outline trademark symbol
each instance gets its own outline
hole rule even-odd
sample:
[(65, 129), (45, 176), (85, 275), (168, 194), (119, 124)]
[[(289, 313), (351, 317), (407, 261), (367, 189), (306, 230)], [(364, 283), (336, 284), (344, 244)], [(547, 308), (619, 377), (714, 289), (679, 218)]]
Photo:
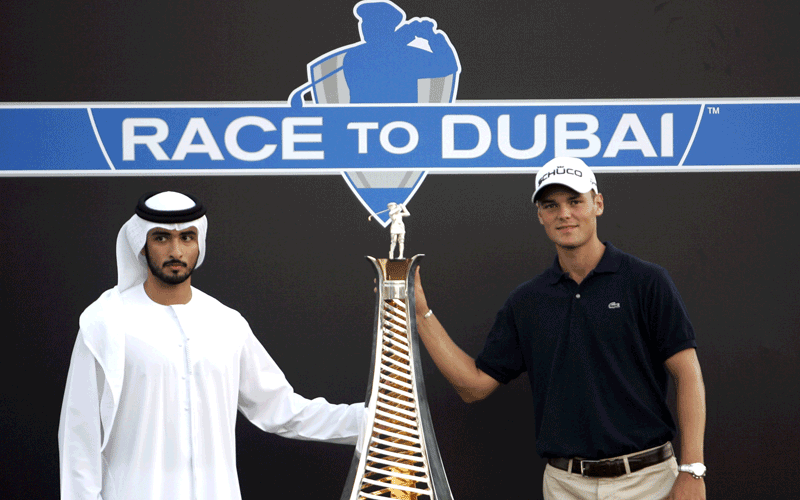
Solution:
[(708, 109), (708, 113), (711, 114), (717, 115), (720, 114), (720, 108), (718, 107), (710, 106), (706, 109)]

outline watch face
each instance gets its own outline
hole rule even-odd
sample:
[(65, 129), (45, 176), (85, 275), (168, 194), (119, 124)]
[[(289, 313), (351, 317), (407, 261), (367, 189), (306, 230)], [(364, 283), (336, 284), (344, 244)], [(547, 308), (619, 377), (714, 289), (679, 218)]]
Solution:
[(678, 470), (690, 473), (695, 477), (699, 478), (704, 477), (706, 472), (706, 468), (703, 464), (699, 463), (692, 464), (686, 465), (681, 465)]

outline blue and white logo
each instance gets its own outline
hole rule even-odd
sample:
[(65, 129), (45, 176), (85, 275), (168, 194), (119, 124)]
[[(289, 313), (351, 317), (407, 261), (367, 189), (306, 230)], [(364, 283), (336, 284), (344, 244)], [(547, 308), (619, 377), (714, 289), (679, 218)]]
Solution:
[[(353, 11), (358, 22), (361, 41), (329, 52), (308, 64), (308, 83), (295, 91), (290, 99), (293, 107), (297, 107), (304, 95), (311, 94), (314, 103), (326, 105), (453, 103), (456, 96), (460, 66), (457, 54), (446, 34), (437, 29), (436, 21), (428, 18), (414, 18), (407, 21), (405, 11), (390, 1), (365, 0), (357, 4)], [(396, 168), (343, 171), (344, 179), (362, 203), (385, 227), (390, 221), (385, 209), (388, 203), (407, 204), (428, 173), (424, 170), (410, 169)], [(380, 122), (361, 122), (347, 127), (358, 132), (359, 154), (367, 154), (368, 131), (377, 129), (383, 148), (395, 154), (403, 154), (414, 149), (420, 140), (417, 129), (407, 122), (395, 121), (381, 126)]]

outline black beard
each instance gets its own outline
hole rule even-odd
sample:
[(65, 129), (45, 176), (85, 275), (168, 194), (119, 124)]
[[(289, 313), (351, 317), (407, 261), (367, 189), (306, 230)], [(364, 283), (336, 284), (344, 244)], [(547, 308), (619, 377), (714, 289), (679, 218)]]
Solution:
[[(170, 273), (164, 271), (163, 266), (159, 267), (150, 259), (149, 252), (146, 245), (145, 247), (145, 255), (148, 266), (153, 275), (160, 281), (165, 284), (176, 285), (183, 283), (191, 276), (194, 270), (194, 266), (188, 268), (188, 272), (183, 275), (177, 275)], [(164, 263), (164, 265), (179, 262), (181, 261), (171, 260)]]

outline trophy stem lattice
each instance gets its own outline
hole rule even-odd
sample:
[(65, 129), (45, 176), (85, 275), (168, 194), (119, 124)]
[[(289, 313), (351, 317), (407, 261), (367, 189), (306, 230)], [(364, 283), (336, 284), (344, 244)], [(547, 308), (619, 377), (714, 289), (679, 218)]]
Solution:
[(428, 407), (422, 373), (414, 304), (414, 274), (422, 255), (417, 255), (412, 258), (395, 260), (367, 258), (373, 263), (377, 274), (378, 301), (376, 305), (370, 382), (367, 391), (368, 422), (362, 436), (363, 450), (355, 453), (341, 500), (373, 500), (390, 499), (413, 500), (452, 500), (452, 496), (438, 449)]

